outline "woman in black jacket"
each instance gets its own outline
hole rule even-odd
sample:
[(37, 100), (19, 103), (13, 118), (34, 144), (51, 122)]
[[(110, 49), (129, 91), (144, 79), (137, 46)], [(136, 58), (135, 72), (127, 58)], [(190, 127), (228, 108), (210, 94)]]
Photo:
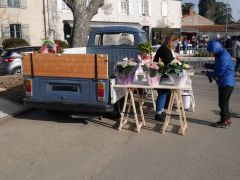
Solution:
[[(176, 57), (174, 51), (178, 45), (179, 43), (179, 38), (178, 36), (173, 34), (173, 35), (168, 36), (165, 40), (164, 44), (158, 49), (154, 58), (154, 62), (157, 62), (162, 61), (166, 67), (172, 60), (174, 60)], [(160, 121), (164, 120), (165, 117), (164, 108), (166, 101), (167, 96), (170, 92), (170, 90), (166, 89), (159, 89), (158, 91), (157, 89), (158, 95), (156, 102), (156, 112), (155, 119)]]

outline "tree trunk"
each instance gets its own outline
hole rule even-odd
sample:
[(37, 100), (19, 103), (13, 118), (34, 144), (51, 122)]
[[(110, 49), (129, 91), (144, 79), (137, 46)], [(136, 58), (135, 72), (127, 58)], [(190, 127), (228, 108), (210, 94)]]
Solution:
[(97, 14), (98, 13), (98, 9), (104, 5), (104, 0), (90, 0), (89, 3), (90, 4), (87, 4), (87, 0), (64, 0), (64, 1), (72, 11), (74, 18), (74, 23), (72, 39), (71, 47), (83, 47), (87, 45), (88, 36), (90, 29), (90, 22), (93, 16)]
[(87, 45), (89, 30), (90, 32), (90, 19), (89, 21), (88, 17), (80, 16), (82, 18), (74, 18), (74, 25), (73, 29), (72, 42), (71, 47), (85, 47)]

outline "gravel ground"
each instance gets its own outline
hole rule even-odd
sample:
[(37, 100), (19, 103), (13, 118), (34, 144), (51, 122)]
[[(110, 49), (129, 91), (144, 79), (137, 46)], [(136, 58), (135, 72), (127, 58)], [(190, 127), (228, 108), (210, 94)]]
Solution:
[(23, 77), (20, 75), (12, 76), (14, 75), (11, 75), (7, 76), (0, 76), (0, 96), (13, 101), (15, 102), (22, 103), (22, 100), (24, 96), (24, 90), (23, 81)]

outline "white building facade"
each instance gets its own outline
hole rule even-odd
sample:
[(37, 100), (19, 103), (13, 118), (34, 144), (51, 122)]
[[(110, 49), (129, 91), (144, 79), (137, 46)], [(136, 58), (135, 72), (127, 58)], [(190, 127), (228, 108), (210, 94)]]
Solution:
[(0, 31), (1, 29), (0, 38), (0, 47), (4, 39), (13, 38), (22, 38), (28, 41), (30, 44), (35, 45), (39, 45), (41, 42), (41, 38), (44, 38), (44, 26), (43, 5), (43, 1), (39, 0), (0, 0)]
[[(73, 16), (70, 10), (62, 0), (0, 0), (0, 15), (4, 13), (4, 19), (0, 19), (1, 28), (2, 32), (0, 36), (0, 42), (6, 38), (13, 37), (11, 33), (9, 35), (11, 24), (21, 24), (21, 31), (20, 33), (22, 38), (27, 38), (31, 45), (37, 45), (41, 44), (41, 38), (48, 35), (54, 39), (69, 40), (71, 36), (71, 32), (73, 24)], [(168, 27), (172, 29), (180, 30), (181, 26), (181, 20), (182, 16), (181, 9), (181, 0), (105, 0), (105, 5), (99, 9), (98, 14), (93, 17), (91, 25), (93, 27), (108, 25), (127, 25), (142, 28), (149, 33), (150, 37), (154, 35), (153, 29), (156, 28)], [(21, 8), (25, 6), (18, 6), (14, 8), (5, 5), (11, 1), (14, 4), (26, 4), (25, 8)], [(86, 4), (92, 0), (86, 0)]]

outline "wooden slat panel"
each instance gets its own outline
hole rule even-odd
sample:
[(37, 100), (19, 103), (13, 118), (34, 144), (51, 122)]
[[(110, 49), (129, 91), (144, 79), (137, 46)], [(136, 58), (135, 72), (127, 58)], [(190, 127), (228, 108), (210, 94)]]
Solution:
[[(34, 75), (37, 76), (60, 77), (65, 77), (86, 78), (95, 78), (95, 55), (89, 54), (65, 54), (61, 55), (55, 54), (40, 54), (36, 53), (32, 55), (33, 59), (33, 63)], [(107, 79), (108, 77), (108, 60), (107, 55), (97, 55), (97, 66), (98, 78), (101, 79)], [(26, 75), (31, 75), (30, 55), (24, 55), (23, 58), (23, 74)]]
[(31, 68), (30, 59), (30, 55), (23, 55), (23, 59), (22, 63), (23, 73), (25, 75), (31, 75)]

